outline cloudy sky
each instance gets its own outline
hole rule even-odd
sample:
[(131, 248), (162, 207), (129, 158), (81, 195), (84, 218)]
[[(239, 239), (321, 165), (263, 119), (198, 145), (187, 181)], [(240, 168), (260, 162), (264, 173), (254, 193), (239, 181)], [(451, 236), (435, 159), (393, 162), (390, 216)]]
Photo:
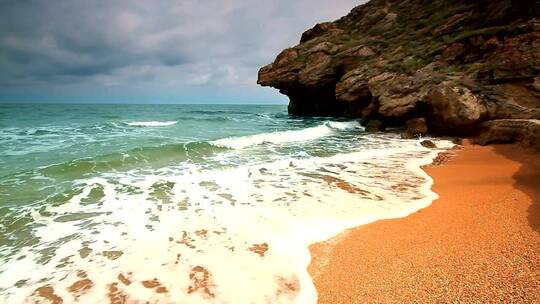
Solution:
[(283, 103), (288, 100), (272, 89), (257, 87), (256, 80), (258, 68), (271, 62), (282, 49), (297, 43), (302, 32), (316, 23), (335, 19), (347, 13), (354, 6), (365, 1), (357, 0), (166, 0), (161, 1), (59, 0), (0, 0), (0, 102), (110, 102), (133, 103), (147, 102), (162, 103)]

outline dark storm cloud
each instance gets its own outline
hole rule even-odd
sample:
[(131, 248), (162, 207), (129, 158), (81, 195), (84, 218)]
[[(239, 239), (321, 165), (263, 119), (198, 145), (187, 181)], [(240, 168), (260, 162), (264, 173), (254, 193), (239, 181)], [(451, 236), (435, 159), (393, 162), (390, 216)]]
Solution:
[(44, 88), (68, 83), (87, 87), (120, 86), (127, 88), (139, 85), (151, 85), (156, 88), (216, 85), (240, 86), (254, 83), (258, 67), (270, 62), (281, 49), (296, 43), (302, 31), (316, 22), (334, 19), (344, 14), (361, 1), (345, 0), (300, 0), (296, 1), (220, 0), (113, 1), (105, 0), (86, 1), (78, 0), (0, 0), (0, 88), (33, 86), (38, 85)]
[[(188, 60), (182, 53), (181, 49), (165, 49), (161, 44), (147, 50), (140, 49), (136, 39), (155, 32), (151, 24), (156, 18), (152, 11), (142, 11), (146, 14), (133, 13), (125, 9), (119, 2), (109, 1), (13, 1), (3, 5), (0, 27), (0, 51), (8, 68), (2, 70), (15, 72), (17, 77), (28, 78), (38, 77), (50, 80), (63, 76), (71, 76), (84, 77), (110, 73), (116, 69), (133, 65), (147, 64), (156, 65), (182, 64)], [(126, 7), (134, 6), (126, 3)]]

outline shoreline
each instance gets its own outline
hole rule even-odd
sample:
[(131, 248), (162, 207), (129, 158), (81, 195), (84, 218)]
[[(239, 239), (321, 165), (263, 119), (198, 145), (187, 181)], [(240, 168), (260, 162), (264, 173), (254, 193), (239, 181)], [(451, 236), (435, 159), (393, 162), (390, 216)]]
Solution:
[(310, 246), (312, 260), (308, 269), (316, 287), (320, 303), (406, 302), (467, 301), (489, 302), (504, 301), (532, 302), (540, 301), (540, 193), (540, 153), (523, 150), (518, 145), (478, 146), (467, 145), (447, 161), (439, 165), (425, 166), (424, 170), (435, 180), (432, 190), (440, 196), (430, 206), (402, 219), (383, 220), (348, 230), (329, 240)]

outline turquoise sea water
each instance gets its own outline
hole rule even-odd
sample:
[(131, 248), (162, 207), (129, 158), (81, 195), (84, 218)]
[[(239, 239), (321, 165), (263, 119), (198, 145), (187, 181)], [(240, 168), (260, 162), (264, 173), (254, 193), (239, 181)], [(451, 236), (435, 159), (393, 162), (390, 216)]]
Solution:
[[(430, 162), (437, 152), (420, 147), (418, 141), (401, 140), (397, 134), (367, 134), (357, 121), (288, 116), (285, 106), (226, 105), (0, 105), (0, 301), (12, 303), (60, 298), (67, 302), (104, 303), (117, 298), (130, 302), (143, 301), (162, 303), (186, 301), (190, 303), (209, 302), (223, 303), (312, 302), (317, 296), (305, 268), (309, 260), (307, 244), (326, 239), (344, 229), (383, 218), (403, 216), (429, 204), (435, 196), (429, 189), (431, 181), (418, 167)], [(441, 140), (440, 147), (450, 146)]]

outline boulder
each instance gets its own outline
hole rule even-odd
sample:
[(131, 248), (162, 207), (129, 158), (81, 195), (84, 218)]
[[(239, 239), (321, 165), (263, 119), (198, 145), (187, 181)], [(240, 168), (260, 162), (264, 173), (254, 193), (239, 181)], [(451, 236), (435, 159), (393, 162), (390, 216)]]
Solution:
[(480, 127), (477, 135), (474, 139), (475, 143), (483, 145), (494, 143), (514, 143), (518, 142), (527, 147), (531, 147), (540, 150), (540, 120), (534, 119), (504, 119), (500, 120), (495, 120), (484, 122)]
[(432, 89), (425, 97), (425, 102), (429, 105), (430, 111), (429, 127), (438, 132), (448, 134), (469, 134), (480, 123), (488, 118), (488, 113), (487, 108), (484, 102), (467, 88), (458, 86), (453, 86), (447, 83), (444, 83)]
[(406, 126), (407, 128), (406, 132), (407, 134), (406, 138), (417, 138), (421, 137), (426, 136), (428, 132), (428, 129), (425, 118), (414, 118), (416, 119), (411, 119), (406, 122)]
[(384, 131), (384, 126), (382, 122), (378, 120), (370, 120), (367, 124), (365, 128), (366, 131), (371, 133)]
[(436, 149), (437, 147), (435, 143), (433, 141), (429, 140), (425, 140), (420, 143), (423, 147), (431, 149)]

